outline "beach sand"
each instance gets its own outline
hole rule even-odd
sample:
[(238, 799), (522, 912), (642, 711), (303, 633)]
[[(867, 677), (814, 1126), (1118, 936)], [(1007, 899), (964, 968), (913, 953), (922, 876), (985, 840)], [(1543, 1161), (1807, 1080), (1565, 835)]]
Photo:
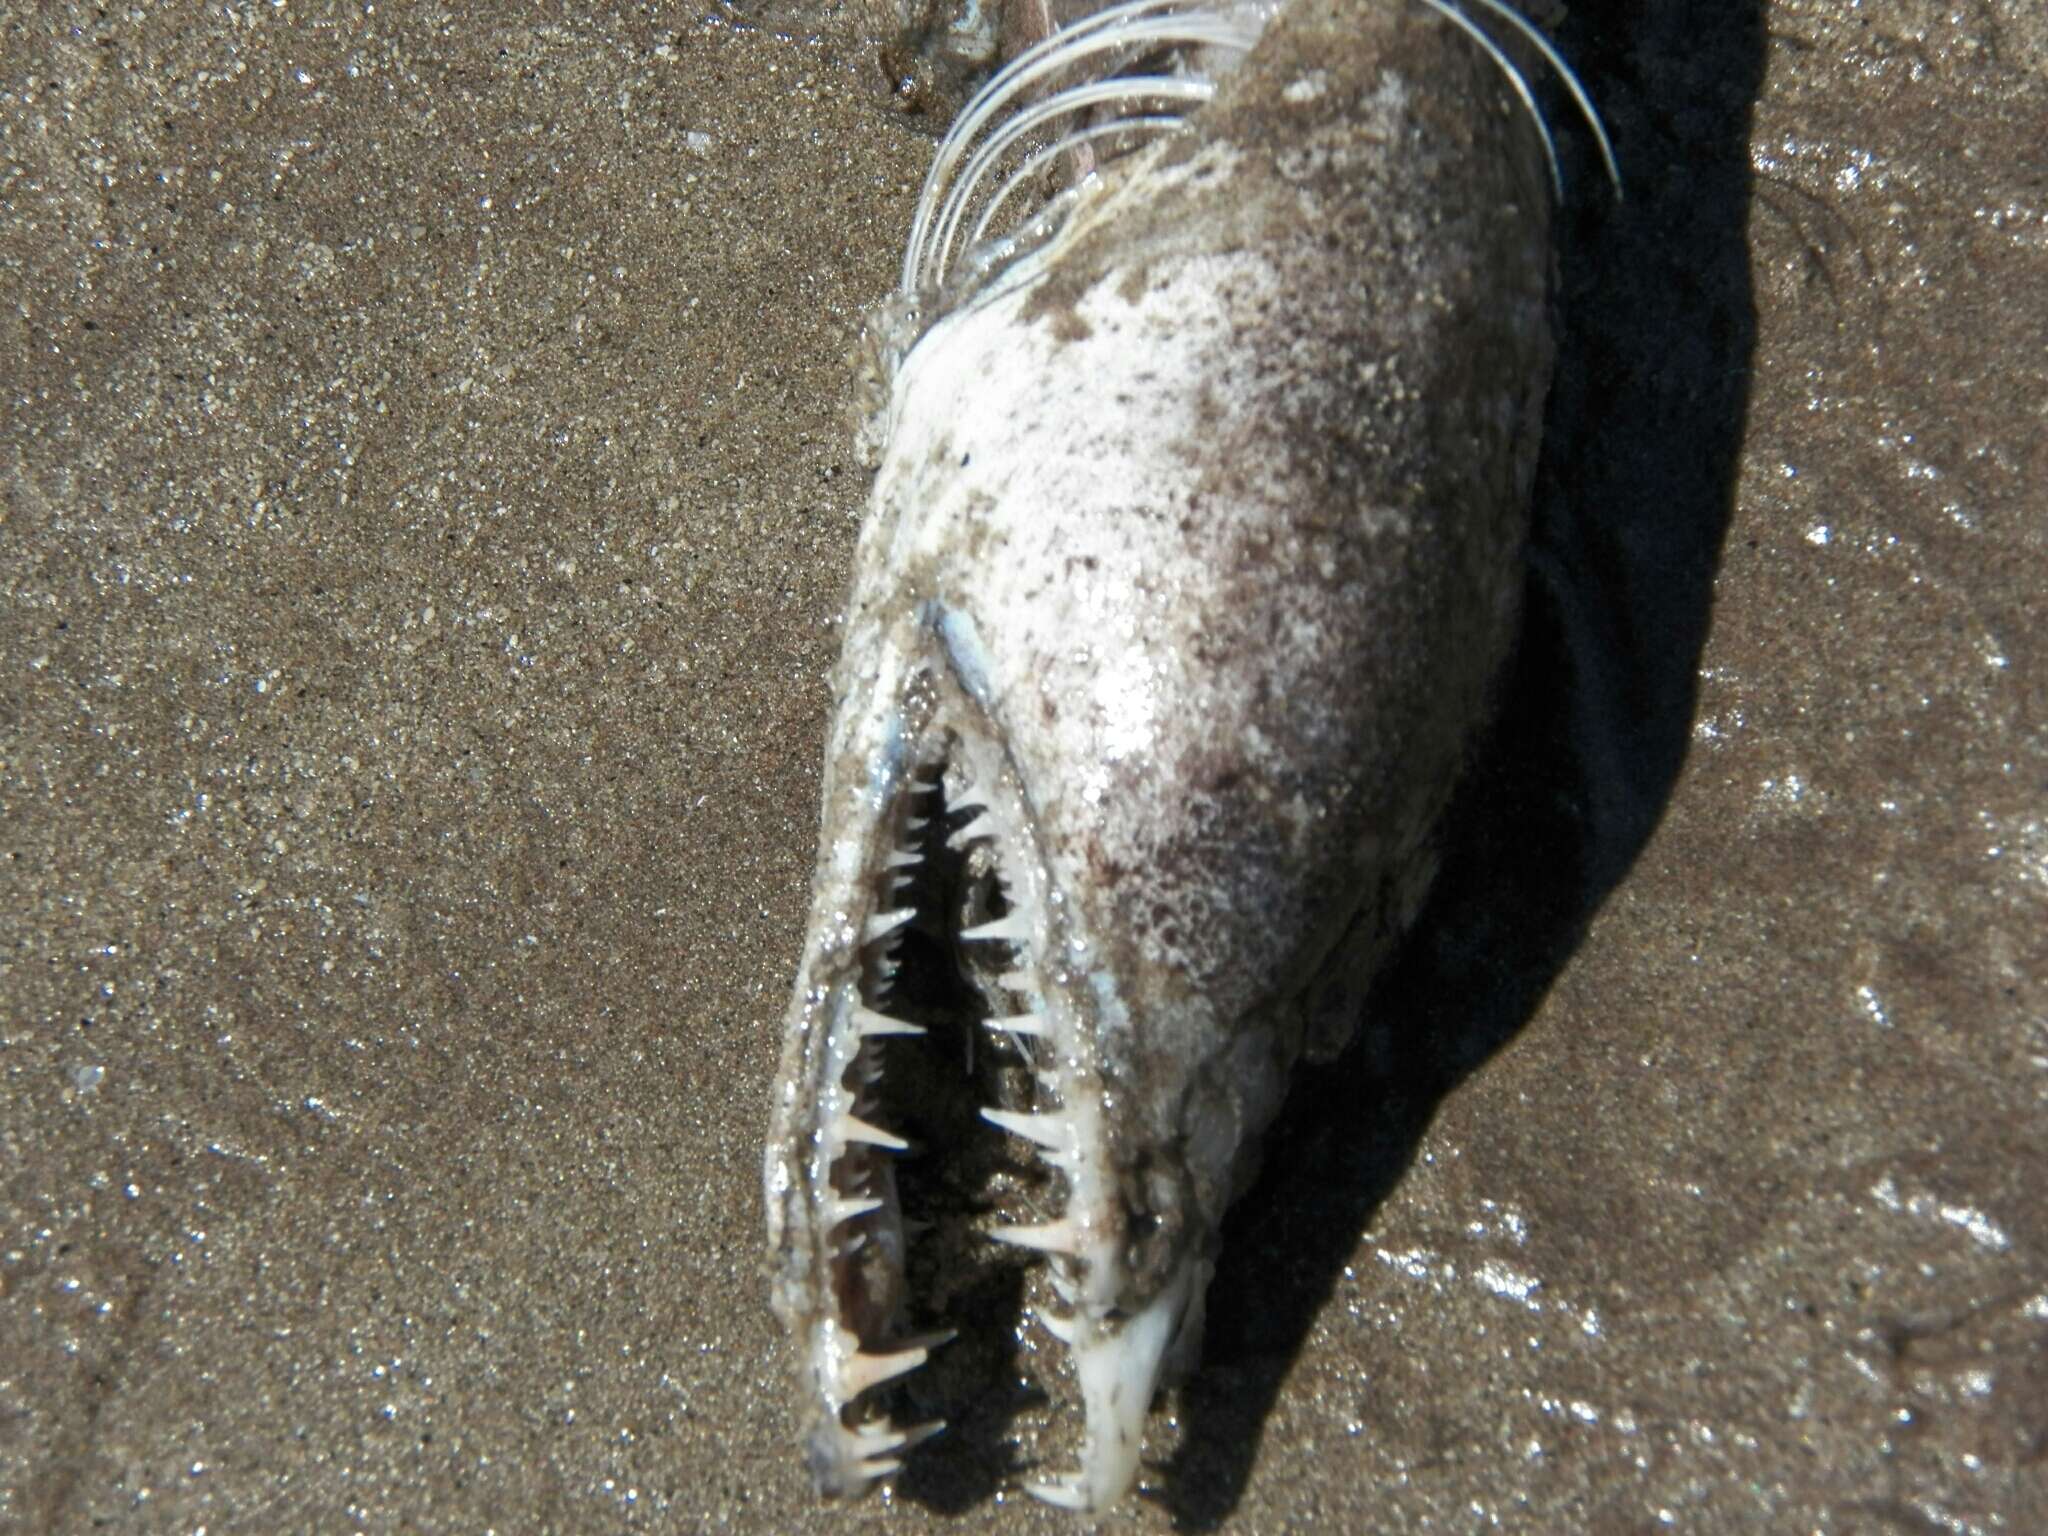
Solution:
[[(30, 8), (0, 33), (0, 1529), (231, 1533), (1078, 1528), (943, 1450), (885, 1497), (829, 1511), (812, 1498), (762, 1274), (759, 1151), (810, 871), (835, 622), (865, 491), (849, 419), (858, 315), (888, 289), (932, 138), (890, 108), (861, 15), (530, 6), (515, 27), (438, 6)], [(1605, 197), (1583, 138), (1563, 124), (1575, 209), (1561, 227), (1563, 351), (1545, 455), (1527, 638), (1449, 831), (1445, 878), (1347, 1059), (1305, 1083), (1233, 1228), (1212, 1298), (1207, 1369), (1154, 1416), (1148, 1489), (1106, 1529), (1633, 1532), (2048, 1529), (2048, 557), (2048, 17), (2036, 7), (1802, 1), (1643, 20), (1634, 6), (1575, 6), (1559, 34), (1614, 131), (1628, 199)]]

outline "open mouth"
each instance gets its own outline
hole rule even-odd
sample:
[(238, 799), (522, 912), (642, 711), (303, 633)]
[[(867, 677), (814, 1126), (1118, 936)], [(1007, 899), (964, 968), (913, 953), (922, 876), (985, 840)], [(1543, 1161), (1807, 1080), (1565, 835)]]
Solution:
[(850, 1391), (838, 1414), (840, 1426), (871, 1446), (905, 1435), (904, 1443), (857, 1469), (863, 1483), (942, 1421), (1008, 1419), (1046, 1398), (1024, 1387), (1023, 1355), (1037, 1348), (1026, 1320), (1034, 1314), (1056, 1338), (1074, 1298), (1077, 1235), (1067, 1224), (1070, 1168), (1079, 1151), (1071, 1118), (1062, 1111), (1057, 1045), (1038, 962), (1047, 927), (1025, 842), (989, 757), (944, 731), (933, 756), (912, 775), (882, 824), (887, 846), (851, 989), (861, 1038), (837, 1086), (847, 1097), (828, 1177), (842, 1217), (830, 1235), (831, 1292), (839, 1320), (858, 1342), (840, 1374)]
[(1135, 1481), (1146, 1415), (1170, 1348), (1196, 1338), (1207, 1263), (1189, 1242), (1177, 1186), (1147, 1154), (1128, 1167), (1112, 1157), (1111, 1116), (1124, 1105), (1106, 1087), (1101, 1021), (1122, 1015), (1072, 907), (1055, 884), (1017, 777), (980, 707), (943, 665), (916, 677), (882, 731), (877, 767), (854, 793), (866, 814), (855, 838), (827, 846), (827, 865), (841, 891), (797, 1002), (800, 1055), (780, 1111), (784, 1128), (769, 1167), (771, 1223), (784, 1264), (777, 1303), (803, 1342), (815, 1409), (807, 1460), (822, 1494), (849, 1495), (902, 1469), (906, 1452), (950, 1422), (957, 1455), (924, 1458), (941, 1483), (1006, 1480), (1027, 1435), (1035, 1457), (1079, 1454), (1080, 1470), (1025, 1482), (1036, 1497), (1077, 1510), (1105, 1509)]

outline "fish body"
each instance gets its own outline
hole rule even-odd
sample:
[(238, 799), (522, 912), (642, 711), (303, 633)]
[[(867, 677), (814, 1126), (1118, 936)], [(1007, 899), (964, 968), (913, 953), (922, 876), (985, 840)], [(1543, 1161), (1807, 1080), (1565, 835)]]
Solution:
[[(1374, 970), (1427, 888), (1431, 838), (1517, 624), (1529, 492), (1552, 353), (1547, 313), (1549, 195), (1537, 133), (1467, 30), (1420, 4), (1296, 0), (1253, 29), (1185, 130), (1101, 167), (1070, 199), (1055, 230), (955, 286), (896, 367), (836, 672), (816, 878), (765, 1160), (772, 1302), (794, 1341), (812, 1472), (824, 1493), (850, 1493), (893, 1471), (923, 1433), (900, 1400), (952, 1412), (928, 1364), (982, 1295), (1023, 1293), (1067, 1360), (1085, 1428), (1078, 1471), (1032, 1486), (1051, 1502), (1100, 1511), (1134, 1483), (1147, 1411), (1164, 1374), (1193, 1360), (1225, 1210), (1247, 1184), (1297, 1062), (1342, 1048)], [(980, 1265), (1029, 1262), (1032, 1278), (992, 1290)]]

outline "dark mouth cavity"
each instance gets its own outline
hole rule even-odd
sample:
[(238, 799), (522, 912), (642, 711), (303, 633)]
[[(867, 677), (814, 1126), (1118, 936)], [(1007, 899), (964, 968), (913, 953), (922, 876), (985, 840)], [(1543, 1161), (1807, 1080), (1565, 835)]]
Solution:
[[(850, 1255), (840, 1291), (843, 1318), (861, 1337), (863, 1349), (883, 1352), (951, 1334), (925, 1365), (865, 1394), (846, 1413), (852, 1428), (888, 1405), (897, 1424), (945, 1419), (950, 1430), (912, 1465), (950, 1483), (968, 1470), (944, 1465), (963, 1456), (980, 1469), (967, 1480), (982, 1484), (1004, 1474), (1003, 1430), (1020, 1411), (1046, 1398), (1021, 1369), (1025, 1309), (1047, 1285), (1042, 1255), (993, 1239), (995, 1227), (1049, 1220), (1064, 1205), (1064, 1182), (1029, 1143), (983, 1120), (983, 1107), (1043, 1108), (1032, 1052), (1044, 1044), (987, 1025), (989, 1020), (1025, 1013), (1033, 1001), (1015, 986), (1024, 947), (999, 939), (963, 940), (963, 931), (1010, 915), (1012, 904), (992, 825), (983, 821), (972, 838), (960, 838), (984, 810), (947, 753), (916, 775), (898, 807), (897, 846), (918, 859), (883, 874), (875, 911), (913, 911), (911, 919), (864, 950), (860, 990), (865, 1007), (924, 1031), (866, 1039), (848, 1080), (864, 1118), (911, 1143), (908, 1153), (855, 1144), (834, 1167), (844, 1194), (880, 1194), (887, 1185), (902, 1216), (903, 1244), (869, 1240)], [(864, 1217), (853, 1229), (883, 1236), (887, 1223)]]

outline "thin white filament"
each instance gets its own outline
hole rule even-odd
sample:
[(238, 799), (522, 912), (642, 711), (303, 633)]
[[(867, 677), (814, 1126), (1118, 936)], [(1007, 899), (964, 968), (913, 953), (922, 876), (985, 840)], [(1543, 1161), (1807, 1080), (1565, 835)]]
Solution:
[(1082, 40), (1131, 20), (1172, 8), (1177, 0), (1126, 0), (1039, 41), (993, 76), (968, 102), (941, 143), (921, 190), (903, 274), (904, 291), (915, 291), (927, 229), (940, 200), (939, 188), (950, 180), (958, 160), (989, 119), (1014, 95), (1045, 74), (1047, 56), (1058, 55), (1062, 61), (1052, 67), (1061, 68), (1085, 50), (1078, 47)]
[[(1504, 21), (1537, 51), (1567, 91), (1595, 139), (1610, 182), (1619, 197), (1622, 192), (1622, 182), (1615, 153), (1603, 122), (1576, 74), (1543, 32), (1503, 0), (1474, 0), (1481, 6)], [(1440, 7), (1439, 0), (1425, 0)]]
[(904, 290), (916, 291), (932, 266), (931, 229), (943, 203), (950, 210), (964, 185), (970, 198), (978, 174), (985, 174), (990, 161), (978, 154), (958, 184), (948, 187), (968, 146), (1017, 95), (1093, 56), (1140, 45), (1213, 46), (1244, 52), (1256, 42), (1260, 27), (1217, 10), (1174, 15), (1171, 8), (1178, 0), (1127, 0), (1035, 44), (997, 74), (972, 98), (942, 142), (921, 191), (902, 276)]
[[(990, 103), (972, 118), (965, 113), (955, 134), (950, 134), (927, 182), (906, 263), (906, 280), (937, 281), (947, 258), (951, 238), (932, 240), (933, 209), (942, 181), (951, 177), (936, 221), (942, 230), (958, 226), (961, 205), (972, 198), (995, 161), (984, 145), (955, 176), (960, 153), (1002, 103)], [(1209, 45), (1242, 49), (1251, 46), (1251, 34), (1227, 27), (1189, 27), (1176, 17), (1134, 23), (1111, 35), (1090, 36), (1081, 45), (1040, 60), (1009, 82), (1008, 96), (1017, 94), (1095, 54), (1128, 48), (1133, 44)], [(1067, 110), (1117, 98), (1114, 77), (1058, 93), (1050, 102), (1065, 102)], [(1180, 95), (1174, 91), (1155, 88), (1128, 93), (1134, 96)], [(1007, 125), (1000, 131), (1005, 147), (1019, 137)], [(1102, 87), (1107, 92), (1081, 100), (1075, 92)], [(1214, 85), (1203, 76), (1185, 77), (1212, 92)], [(1032, 123), (1043, 123), (1052, 115), (1033, 109)], [(1184, 96), (1180, 98), (1197, 102), (1208, 98)]]
[(1008, 176), (983, 211), (966, 244), (970, 249), (983, 241), (1004, 203), (1046, 163), (1061, 154), (1096, 140), (1130, 131), (1154, 133), (1186, 129), (1186, 118), (1174, 115), (1157, 114), (1135, 116), (1099, 124), (1070, 133), (1034, 152)]
[[(1216, 47), (1243, 54), (1256, 43), (1265, 23), (1267, 8), (1203, 6), (1182, 10), (1188, 0), (1124, 0), (1037, 42), (997, 73), (971, 98), (939, 147), (921, 190), (901, 274), (902, 291), (909, 296), (943, 283), (969, 206), (1007, 153), (1028, 133), (1061, 116), (1101, 104), (1160, 99), (1198, 105), (1212, 97), (1217, 85), (1207, 74), (1102, 78), (1064, 89), (1011, 117), (977, 146), (990, 124), (1027, 92), (1092, 60), (1137, 47)], [(1530, 45), (1559, 80), (1594, 136), (1606, 173), (1619, 196), (1622, 182), (1613, 145), (1583, 85), (1548, 38), (1505, 0), (1470, 0)], [(1528, 78), (1496, 40), (1463, 9), (1463, 0), (1420, 0), (1470, 38), (1499, 69), (1539, 132), (1554, 193), (1562, 200), (1564, 183), (1555, 137), (1540, 111)], [(997, 212), (1034, 170), (1056, 153), (1133, 126), (1160, 132), (1178, 118), (1146, 114), (1065, 135), (1051, 148), (1034, 151), (1004, 179), (966, 241), (970, 247), (984, 239)]]
[(1428, 5), (1464, 33), (1487, 54), (1506, 78), (1539, 132), (1545, 155), (1555, 196), (1562, 202), (1564, 194), (1564, 183), (1553, 136), (1539, 109), (1528, 81), (1497, 42), (1470, 17), (1447, 0), (1424, 0)]
[(1210, 99), (1216, 90), (1213, 81), (1149, 75), (1145, 77), (1117, 77), (1072, 88), (1022, 112), (999, 128), (977, 151), (958, 183), (952, 189), (928, 254), (931, 270), (927, 276), (935, 282), (942, 277), (959, 227), (975, 190), (994, 164), (1016, 141), (1050, 120), (1095, 105), (1135, 98), (1172, 100), (1197, 105)]

